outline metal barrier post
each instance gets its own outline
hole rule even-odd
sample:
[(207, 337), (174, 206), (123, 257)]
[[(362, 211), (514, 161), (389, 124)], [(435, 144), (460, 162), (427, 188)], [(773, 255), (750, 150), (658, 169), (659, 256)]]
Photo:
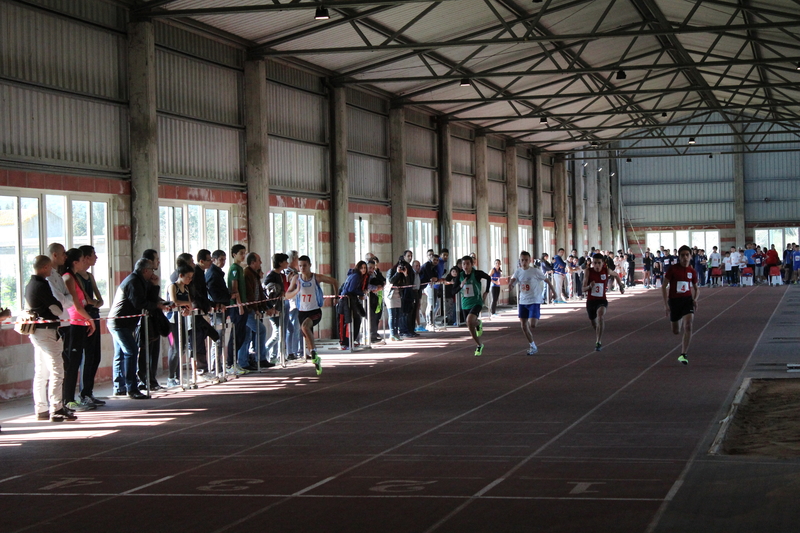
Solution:
[(183, 318), (181, 315), (182, 310), (180, 306), (177, 306), (173, 312), (176, 320), (177, 328), (177, 338), (173, 340), (176, 344), (176, 349), (178, 350), (179, 368), (179, 385), (184, 391), (187, 388), (184, 384), (184, 355), (182, 347), (182, 343), (183, 337), (182, 333), (183, 325)]
[(285, 302), (285, 301), (282, 295), (278, 301), (280, 306), (279, 319), (280, 335), (279, 339), (278, 352), (281, 367), (286, 369), (286, 359), (288, 347), (286, 343), (288, 336), (284, 336), (287, 326), (286, 320), (289, 318), (286, 315), (288, 311), (288, 307)]
[(146, 388), (147, 393), (146, 396), (150, 399), (150, 353), (149, 344), (150, 346), (149, 337), (149, 315), (146, 309), (141, 312), (143, 313), (145, 336), (145, 353), (146, 357), (145, 366), (146, 374), (145, 378)]
[(215, 357), (217, 361), (217, 373), (219, 382), (226, 382), (227, 378), (225, 368), (225, 355), (227, 344), (227, 322), (228, 318), (226, 313), (224, 311), (221, 313), (217, 313), (221, 315), (222, 325), (219, 349), (215, 349)]
[[(354, 310), (352, 305), (348, 305), (350, 313), (349, 336), (349, 353), (352, 354), (355, 349), (354, 319)], [(348, 299), (348, 304), (351, 304), (353, 300), (348, 296), (346, 295), (343, 297)], [(348, 325), (344, 324), (344, 329), (346, 333), (348, 330)]]
[(370, 298), (368, 291), (364, 296), (364, 306), (366, 318), (363, 322), (365, 322), (361, 329), (361, 335), (364, 341), (362, 344), (365, 348), (371, 348), (372, 331), (371, 330), (371, 318), (369, 298)]
[[(191, 383), (190, 388), (195, 389), (197, 388), (197, 359), (196, 355), (197, 347), (197, 343), (196, 326), (197, 326), (195, 309), (192, 311), (189, 318), (189, 322), (191, 326), (192, 336), (192, 348), (190, 362), (191, 360)], [(188, 348), (188, 342), (187, 344), (187, 350)]]
[(456, 327), (460, 327), (461, 309), (461, 295), (460, 290), (454, 299), (455, 309), (455, 318), (454, 323)]
[(261, 372), (260, 360), (261, 358), (260, 328), (259, 325), (264, 326), (263, 320), (263, 316), (259, 314), (258, 310), (254, 308), (253, 312), (256, 319), (256, 332), (255, 336), (256, 340), (255, 342), (256, 364), (257, 372)]
[[(447, 324), (446, 293), (446, 289), (444, 281), (442, 284), (442, 302), (441, 307), (443, 321), (442, 330), (447, 332)], [(434, 290), (434, 300), (436, 297), (436, 293)], [(435, 324), (435, 318), (434, 316), (434, 326)], [(434, 309), (434, 315), (435, 313), (435, 307)]]

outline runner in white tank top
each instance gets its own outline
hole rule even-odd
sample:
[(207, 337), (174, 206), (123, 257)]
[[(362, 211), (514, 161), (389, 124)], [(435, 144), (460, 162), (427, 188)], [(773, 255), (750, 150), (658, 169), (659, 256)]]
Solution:
[(298, 262), (300, 274), (294, 278), (285, 295), (287, 299), (296, 299), (298, 311), (298, 321), (301, 326), (301, 333), (305, 339), (308, 352), (307, 358), (313, 361), (316, 369), (317, 375), (321, 375), (321, 358), (317, 355), (313, 335), (313, 327), (320, 322), (322, 315), (322, 304), (320, 300), (321, 291), (318, 283), (327, 283), (333, 286), (334, 293), (338, 293), (338, 283), (336, 279), (322, 274), (316, 274), (311, 271), (311, 259), (306, 255), (300, 257)]

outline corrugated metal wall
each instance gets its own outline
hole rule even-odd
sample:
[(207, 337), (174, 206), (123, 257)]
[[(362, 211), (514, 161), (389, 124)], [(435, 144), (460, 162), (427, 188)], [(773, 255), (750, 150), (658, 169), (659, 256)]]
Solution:
[(542, 172), (541, 179), (542, 186), (542, 190), (553, 192), (553, 186), (552, 173), (553, 167), (544, 164), (540, 166)]
[(0, 82), (0, 154), (3, 158), (34, 163), (41, 162), (79, 169), (97, 169), (120, 171), (128, 167), (127, 111), (125, 107), (56, 93), (8, 84)]
[(489, 180), (502, 181), (506, 180), (505, 172), (504, 155), (504, 151), (491, 148), (487, 148), (487, 171)]
[(470, 210), (475, 210), (475, 181), (474, 177), (461, 175), (452, 173), (453, 209)]
[(543, 192), (541, 202), (542, 216), (547, 219), (553, 219), (553, 205), (552, 192)]
[[(0, 158), (32, 165), (56, 165), (71, 169), (123, 172), (128, 168), (128, 126), (126, 83), (126, 37), (120, 33), (20, 4), (0, 1)], [(119, 26), (119, 8), (92, 1), (81, 3), (52, 1), (39, 2), (42, 6), (110, 26)]]
[(518, 187), (518, 213), (520, 217), (529, 217), (533, 216), (532, 201), (532, 197), (531, 190), (527, 188)]
[(731, 180), (734, 172), (734, 161), (732, 155), (717, 155), (710, 159), (706, 156), (688, 157), (664, 157), (632, 158), (631, 163), (621, 162), (619, 165), (621, 185), (656, 183), (692, 183), (702, 181)]
[(243, 72), (194, 59), (180, 54), (158, 49), (156, 53), (157, 85), (157, 101), (158, 109), (185, 117), (205, 120), (220, 124), (226, 124), (239, 126), (243, 125), (243, 105), (242, 101), (243, 79)]
[(389, 160), (365, 156), (357, 153), (348, 152), (348, 161), (349, 193), (351, 197), (372, 200), (389, 200)]
[(639, 185), (622, 187), (622, 201), (626, 206), (641, 205), (648, 205), (657, 206), (674, 203), (733, 202), (733, 181), (718, 181), (714, 182), (708, 182), (676, 184)]
[(180, 27), (174, 26), (166, 22), (156, 21), (154, 25), (155, 41), (162, 48), (179, 52), (217, 64), (243, 70), (246, 53), (244, 49), (220, 42), (208, 36), (201, 35)]
[(495, 214), (506, 214), (506, 184), (502, 182), (488, 180), (488, 193), (489, 197), (488, 201), (489, 205), (489, 211)]
[(328, 183), (329, 169), (329, 152), (326, 146), (316, 145), (274, 137), (269, 137), (269, 167), (270, 185), (278, 191), (293, 193), (304, 191), (316, 193), (327, 193), (329, 189)]
[(304, 72), (275, 63), (267, 62), (269, 125), (270, 142), (269, 146), (270, 174), (271, 185), (277, 190), (292, 193), (299, 191), (329, 193), (329, 105), (321, 79)]
[[(348, 174), (350, 195), (356, 198), (389, 201), (388, 122), (387, 116), (348, 105), (347, 109), (348, 119)], [(379, 107), (375, 98), (356, 91), (349, 91), (347, 95), (348, 101), (352, 98), (360, 103), (370, 105), (370, 107)]]
[(126, 100), (126, 57), (127, 49), (125, 36), (18, 5), (1, 2), (0, 8), (0, 76), (34, 83), (71, 92), (117, 100), (121, 102)]
[(202, 183), (212, 182), (244, 183), (243, 71), (231, 66), (221, 66), (215, 61), (219, 59), (235, 63), (238, 56), (235, 48), (167, 24), (157, 24), (155, 28), (156, 89), (158, 116), (159, 177)]
[(517, 163), (518, 185), (524, 187), (533, 187), (533, 178), (534, 172), (533, 161), (526, 157), (521, 157), (517, 154)]
[(437, 135), (435, 131), (407, 123), (405, 125), (406, 163), (427, 168), (436, 168), (437, 164)]
[(433, 207), (437, 205), (439, 201), (438, 194), (438, 174), (435, 170), (422, 168), (410, 165), (406, 165), (407, 192), (409, 205), (423, 207)]
[(451, 142), (450, 147), (452, 172), (465, 175), (474, 175), (474, 142), (451, 136)]
[(159, 176), (231, 183), (242, 182), (242, 159), (241, 148), (244, 144), (244, 131), (231, 128), (212, 125), (170, 116), (159, 115), (158, 123)]
[(269, 133), (275, 136), (312, 143), (327, 144), (328, 140), (328, 101), (324, 96), (311, 93), (274, 83), (268, 83)]
[(625, 206), (625, 214), (635, 226), (648, 225), (681, 225), (719, 223), (732, 223), (734, 215), (733, 203), (706, 203), (704, 204), (668, 204), (656, 206)]
[(101, 0), (25, 0), (30, 4), (36, 5), (92, 23), (123, 31), (128, 20), (128, 12), (123, 6)]
[(795, 221), (800, 220), (800, 185), (797, 178), (792, 179), (752, 180), (745, 182), (745, 217), (748, 222), (764, 222)]

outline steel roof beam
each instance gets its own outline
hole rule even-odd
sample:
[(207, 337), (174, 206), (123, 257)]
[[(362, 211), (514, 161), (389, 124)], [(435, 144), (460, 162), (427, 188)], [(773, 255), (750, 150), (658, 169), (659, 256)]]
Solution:
[[(650, 36), (672, 36), (686, 34), (710, 33), (715, 34), (728, 34), (733, 31), (739, 31), (784, 28), (788, 26), (795, 27), (800, 27), (800, 19), (786, 22), (759, 23), (751, 25), (745, 24), (713, 26), (692, 26), (680, 29), (658, 29), (613, 31), (594, 34), (590, 33), (578, 33), (580, 34), (535, 36), (527, 38), (481, 39), (458, 39), (446, 41), (419, 43), (396, 44), (381, 46), (364, 47), (360, 46), (348, 47), (334, 47), (303, 49), (271, 50), (263, 52), (263, 55), (273, 57), (332, 54), (360, 53), (377, 51), (426, 50), (471, 46), (503, 45), (529, 43), (583, 40), (597, 40), (627, 38)], [(481, 34), (488, 33), (481, 30)]]
[[(300, 2), (244, 5), (233, 5), (209, 8), (165, 9), (158, 9), (158, 5), (147, 5), (133, 11), (139, 16), (158, 18), (189, 17), (255, 13), (300, 10), (314, 10), (321, 7), (332, 9), (354, 8), (372, 6), (387, 6), (391, 7), (411, 3), (437, 3), (456, 0), (332, 0), (323, 1), (309, 0), (304, 2)], [(158, 4), (172, 3), (174, 0)]]

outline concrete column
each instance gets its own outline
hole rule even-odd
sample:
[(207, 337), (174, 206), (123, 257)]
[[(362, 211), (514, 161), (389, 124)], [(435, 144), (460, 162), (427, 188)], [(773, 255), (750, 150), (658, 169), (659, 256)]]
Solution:
[[(586, 193), (586, 207), (587, 235), (589, 250), (591, 247), (600, 248), (600, 243), (598, 197), (598, 160), (594, 159), (588, 159), (584, 168)], [(589, 152), (587, 156), (592, 157), (596, 155), (596, 152)]]
[(619, 171), (616, 158), (614, 158), (612, 153), (609, 153), (609, 165), (610, 177), (610, 199), (612, 223), (612, 241), (614, 244), (614, 250), (622, 249), (628, 251), (624, 245), (624, 222), (622, 216), (621, 202), (619, 180)]
[(599, 173), (599, 182), (598, 186), (599, 192), (599, 216), (601, 240), (603, 249), (617, 251), (613, 250), (614, 244), (612, 238), (612, 221), (610, 201), (610, 185), (608, 160), (602, 158), (598, 163), (602, 169)]
[(735, 231), (736, 247), (744, 247), (746, 240), (745, 200), (745, 188), (744, 153), (740, 145), (736, 150), (734, 156), (734, 213)]
[(553, 212), (555, 223), (555, 228), (556, 250), (562, 247), (569, 251), (568, 212), (568, 188), (566, 172), (566, 165), (564, 160), (561, 156), (557, 156), (555, 160), (552, 172), (553, 182)]
[(476, 224), (476, 231), (478, 243), (477, 260), (482, 270), (487, 271), (491, 268), (486, 265), (491, 265), (494, 258), (490, 257), (491, 253), (490, 240), (489, 207), (487, 154), (487, 139), (485, 135), (480, 135), (475, 138), (474, 147), (475, 155)]
[[(446, 248), (452, 248), (453, 201), (452, 188), (452, 168), (450, 152), (451, 148), (450, 124), (445, 121), (440, 121), (438, 128), (438, 156), (440, 195), (439, 202), (440, 206), (439, 217), (439, 249)], [(448, 261), (448, 266), (455, 264), (454, 258)]]
[(534, 159), (534, 164), (535, 174), (533, 178), (533, 218), (532, 223), (534, 253), (536, 258), (540, 257), (549, 248), (548, 243), (543, 242), (544, 221), (543, 198), (543, 162), (541, 154), (535, 154)]
[(153, 22), (149, 21), (128, 23), (128, 88), (130, 103), (130, 116), (129, 123), (131, 154), (132, 257), (134, 262), (141, 257), (143, 251), (150, 248), (159, 250), (158, 166), (155, 53)]
[(580, 255), (584, 252), (586, 236), (584, 225), (586, 213), (586, 203), (584, 199), (585, 180), (584, 173), (585, 170), (580, 161), (576, 159), (573, 175), (573, 213), (574, 217), (573, 224), (573, 235), (574, 247)]
[(245, 155), (245, 170), (248, 204), (248, 249), (260, 254), (265, 264), (271, 264), (270, 256), (278, 251), (270, 249), (270, 215), (269, 192), (268, 151), (268, 117), (266, 72), (264, 60), (245, 61), (244, 89), (246, 150)]
[(519, 241), (518, 175), (518, 169), (516, 153), (516, 147), (512, 144), (506, 146), (504, 159), (506, 182), (507, 233), (508, 246), (507, 251), (509, 262), (508, 269), (512, 270), (512, 265), (516, 265), (516, 261), (523, 246)]
[(390, 109), (389, 116), (390, 183), (391, 226), (392, 242), (392, 262), (407, 249), (408, 241), (407, 218), (407, 207), (408, 201), (406, 173), (404, 132), (405, 116), (405, 108)]
[(331, 140), (332, 156), (331, 191), (332, 209), (331, 220), (333, 268), (333, 276), (342, 283), (345, 279), (351, 264), (350, 241), (348, 172), (347, 161), (347, 116), (346, 95), (344, 87), (336, 87), (331, 90), (332, 108), (332, 136)]

